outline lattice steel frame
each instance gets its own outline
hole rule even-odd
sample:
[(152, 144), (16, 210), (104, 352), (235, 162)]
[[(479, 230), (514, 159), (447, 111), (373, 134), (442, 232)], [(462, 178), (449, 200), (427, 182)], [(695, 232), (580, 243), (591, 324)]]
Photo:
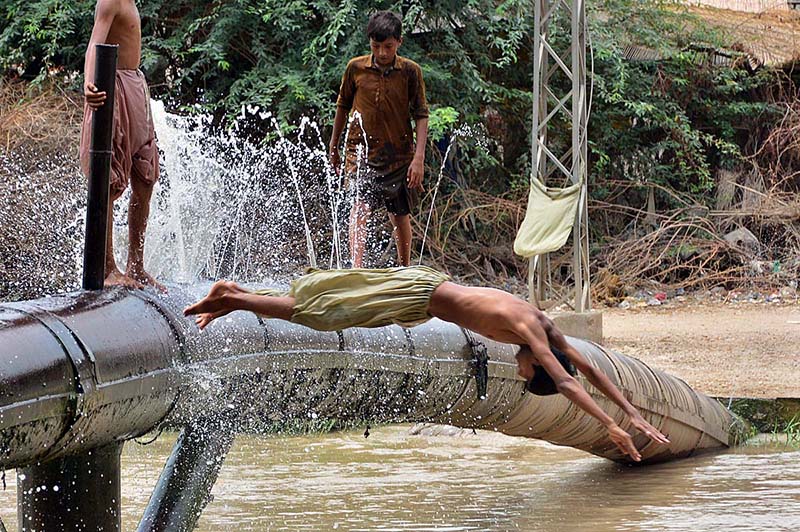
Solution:
[[(588, 245), (587, 180), (587, 126), (588, 118), (586, 80), (586, 20), (584, 0), (535, 0), (533, 97), (532, 170), (541, 182), (546, 184), (560, 177), (575, 183), (582, 182), (579, 204), (573, 226), (573, 256), (572, 267), (575, 284), (573, 309), (578, 313), (591, 310)], [(549, 255), (531, 257), (529, 279), (531, 299), (569, 301), (569, 294), (558, 294), (552, 285), (552, 270)], [(570, 148), (561, 154), (556, 154), (548, 141), (548, 125), (559, 115), (565, 116), (571, 123), (572, 138)], [(562, 13), (571, 21), (571, 46), (564, 50), (555, 50), (549, 40), (550, 23), (554, 16)], [(551, 84), (551, 77), (560, 70), (571, 82), (571, 89), (564, 94), (559, 94), (559, 89)]]

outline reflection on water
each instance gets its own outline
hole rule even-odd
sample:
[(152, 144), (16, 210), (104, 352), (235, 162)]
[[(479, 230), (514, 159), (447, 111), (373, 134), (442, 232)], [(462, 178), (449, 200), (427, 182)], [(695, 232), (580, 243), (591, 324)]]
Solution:
[[(214, 500), (203, 513), (197, 531), (337, 530), (413, 530), (417, 531), (514, 530), (560, 531), (565, 530), (800, 530), (800, 451), (767, 445), (745, 447), (723, 454), (702, 456), (667, 464), (639, 468), (623, 467), (568, 448), (488, 432), (464, 433), (459, 436), (411, 436), (406, 425), (375, 429), (367, 440), (359, 431), (323, 436), (272, 438), (239, 437), (228, 457), (213, 492)], [(134, 529), (175, 438), (166, 435), (147, 447), (128, 442), (123, 455), (123, 529)], [(10, 532), (15, 531), (15, 476), (9, 471), (7, 491), (0, 493), (0, 514)]]

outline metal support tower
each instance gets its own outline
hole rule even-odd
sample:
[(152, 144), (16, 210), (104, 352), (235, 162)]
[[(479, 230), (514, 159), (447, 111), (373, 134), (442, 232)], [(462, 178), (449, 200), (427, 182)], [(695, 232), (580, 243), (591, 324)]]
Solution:
[[(534, 44), (532, 158), (532, 173), (545, 185), (561, 187), (566, 184), (583, 182), (582, 189), (572, 235), (573, 247), (572, 274), (574, 282), (574, 298), (573, 307), (576, 312), (585, 312), (591, 309), (588, 248), (587, 182), (587, 126), (588, 118), (586, 80), (586, 21), (584, 0), (535, 0)], [(539, 301), (552, 300), (567, 302), (570, 298), (568, 293), (558, 294), (553, 287), (552, 278), (553, 267), (548, 254), (531, 258), (529, 272), (529, 285), (531, 297)], [(571, 138), (571, 142), (562, 142), (566, 138)], [(559, 130), (563, 135), (554, 135)]]

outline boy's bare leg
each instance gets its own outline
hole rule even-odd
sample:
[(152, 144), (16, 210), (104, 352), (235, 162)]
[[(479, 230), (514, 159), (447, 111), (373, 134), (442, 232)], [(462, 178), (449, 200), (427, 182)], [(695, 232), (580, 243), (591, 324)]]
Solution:
[(129, 248), (126, 275), (140, 283), (152, 286), (164, 292), (164, 287), (145, 271), (143, 261), (145, 236), (150, 210), (150, 202), (153, 190), (153, 185), (142, 182), (136, 179), (131, 179), (131, 196), (128, 213)]
[(294, 297), (280, 297), (254, 294), (240, 287), (236, 283), (225, 281), (218, 281), (212, 287), (207, 296), (196, 303), (184, 309), (184, 315), (197, 315), (196, 322), (201, 330), (214, 320), (236, 310), (244, 310), (253, 312), (257, 314), (289, 321), (292, 317), (295, 301)]
[(352, 264), (352, 268), (363, 268), (363, 261), (365, 249), (367, 233), (367, 223), (370, 213), (370, 208), (368, 204), (362, 201), (357, 200), (353, 206), (350, 217), (349, 232), (350, 248)]
[(398, 261), (401, 266), (409, 266), (410, 262), (412, 233), (410, 215), (396, 215), (389, 212), (389, 216), (394, 228), (394, 235), (397, 249)]
[(114, 200), (109, 200), (107, 223), (106, 244), (105, 273), (104, 286), (122, 286), (130, 288), (142, 288), (142, 284), (124, 274), (118, 269), (114, 255), (113, 240), (113, 205)]

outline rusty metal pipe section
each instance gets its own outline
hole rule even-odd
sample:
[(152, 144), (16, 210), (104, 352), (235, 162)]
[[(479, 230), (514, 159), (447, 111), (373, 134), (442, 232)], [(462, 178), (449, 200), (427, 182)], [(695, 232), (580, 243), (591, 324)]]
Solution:
[[(688, 456), (706, 450), (719, 449), (742, 444), (749, 434), (749, 426), (717, 401), (693, 390), (682, 380), (652, 368), (640, 361), (605, 349), (591, 342), (570, 338), (569, 340), (594, 366), (603, 371), (650, 423), (669, 436), (671, 442), (668, 446), (655, 444), (645, 436), (632, 430), (625, 415), (609, 400), (582, 377), (578, 378), (594, 399), (623, 428), (634, 434), (634, 442), (642, 455), (642, 463), (655, 463)], [(526, 394), (511, 412), (487, 412), (479, 414), (484, 423), (481, 428), (493, 428), (509, 435), (535, 437), (560, 445), (567, 445), (613, 460), (623, 462), (628, 461), (605, 436), (603, 427), (561, 395), (542, 397)]]
[[(202, 333), (179, 313), (187, 303), (205, 293), (207, 286), (171, 287), (169, 296), (158, 299), (143, 292), (120, 290), (85, 292), (0, 306), (0, 468), (22, 467), (130, 439), (167, 422), (180, 427), (198, 419), (237, 412), (234, 430), (256, 432), (290, 419), (338, 418), (388, 422), (425, 421), (496, 430), (512, 435), (539, 438), (624, 462), (600, 425), (561, 396), (538, 397), (523, 392), (524, 383), (516, 376), (515, 347), (475, 337), (488, 348), (486, 399), (480, 399), (475, 379), (474, 350), (461, 328), (435, 320), (409, 330), (394, 326), (381, 329), (352, 329), (339, 333), (319, 332), (294, 324), (239, 312), (223, 318)], [(573, 339), (574, 346), (613, 380), (652, 423), (670, 436), (671, 446), (655, 446), (636, 435), (645, 462), (661, 461), (738, 443), (745, 425), (717, 402), (691, 390), (685, 383), (632, 359), (605, 350), (593, 344)], [(589, 386), (590, 392), (624, 428), (624, 415)]]

